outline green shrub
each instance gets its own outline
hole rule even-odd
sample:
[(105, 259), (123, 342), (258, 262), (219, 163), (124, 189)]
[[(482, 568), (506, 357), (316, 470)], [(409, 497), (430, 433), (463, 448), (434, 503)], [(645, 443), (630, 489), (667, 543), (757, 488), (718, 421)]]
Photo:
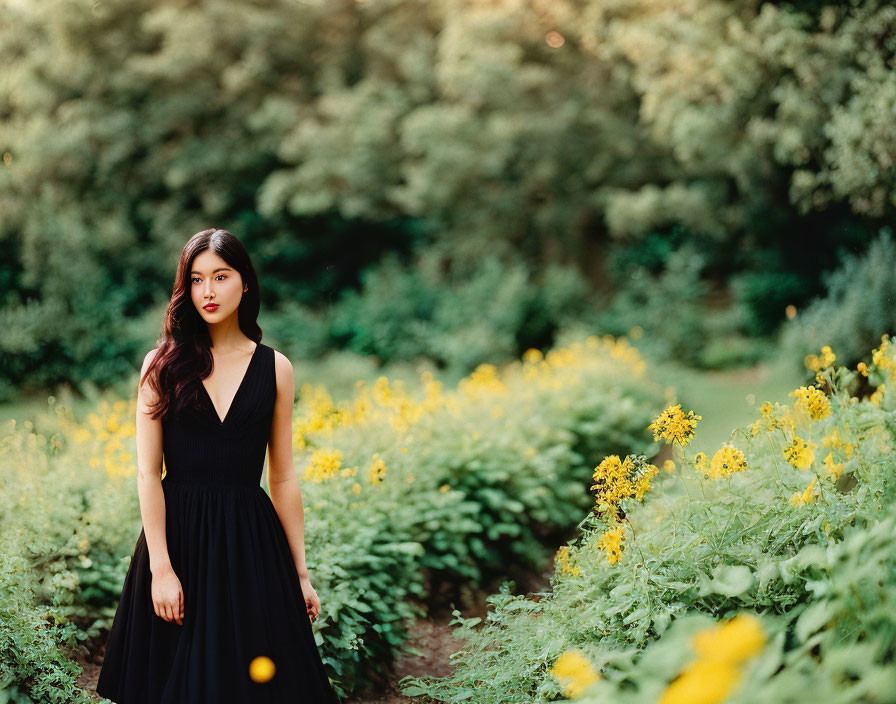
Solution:
[[(294, 427), (302, 482), (309, 573), (325, 607), (312, 627), (337, 691), (344, 696), (363, 689), (406, 648), (407, 620), (422, 613), (419, 604), (438, 586), (451, 580), (481, 583), (510, 561), (533, 562), (546, 555), (545, 536), (573, 527), (590, 500), (583, 486), (597, 455), (623, 443), (640, 452), (653, 452), (657, 445), (642, 428), (663, 402), (663, 390), (647, 378), (645, 362), (625, 340), (591, 338), (542, 354), (534, 350), (502, 369), (483, 365), (448, 392), (427, 373), (413, 396), (383, 377), (336, 406), (323, 388), (303, 384)], [(7, 424), (0, 448), (3, 459), (0, 499), (0, 543), (13, 568), (0, 596), (0, 608), (20, 603), (25, 617), (4, 622), (7, 647), (2, 654), (3, 684), (27, 693), (42, 686), (34, 664), (59, 681), (60, 691), (74, 691), (75, 669), (63, 654), (83, 649), (86, 639), (101, 640), (111, 623), (140, 524), (139, 505), (134, 487), (135, 400), (101, 403), (81, 422), (63, 405), (31, 421)], [(339, 461), (322, 474), (320, 458), (339, 451)], [(57, 631), (46, 619), (51, 606), (67, 631)], [(21, 656), (19, 642), (26, 654), (42, 647), (42, 658)]]
[(896, 260), (896, 243), (889, 228), (883, 228), (864, 254), (846, 256), (841, 267), (825, 277), (826, 294), (812, 303), (784, 326), (781, 333), (781, 348), (794, 365), (803, 368), (803, 361), (806, 354), (815, 353), (824, 345), (831, 346), (840, 363), (851, 366), (862, 360), (868, 349), (878, 342), (882, 331), (896, 330), (896, 271), (893, 264)]
[[(845, 368), (824, 368), (817, 383), (832, 391), (813, 416), (801, 408), (765, 404), (755, 425), (731, 432), (730, 444), (710, 460), (680, 450), (678, 470), (661, 473), (642, 503), (624, 504), (622, 558), (614, 564), (604, 543), (615, 524), (594, 511), (581, 522), (581, 534), (559, 552), (550, 592), (512, 596), (507, 585), (489, 600), (493, 607), (484, 622), (455, 615), (456, 635), (468, 641), (455, 656), (456, 670), (445, 678), (415, 677), (403, 679), (404, 693), (452, 703), (474, 696), (477, 703), (549, 702), (562, 695), (565, 683), (551, 672), (561, 654), (576, 650), (586, 659), (582, 671), (602, 675), (581, 701), (655, 702), (694, 654), (689, 641), (696, 631), (739, 613), (759, 615), (767, 644), (743, 672), (750, 685), (736, 701), (879, 701), (892, 701), (894, 679), (892, 664), (896, 631), (891, 601), (896, 592), (896, 561), (892, 549), (896, 426), (892, 419), (896, 398), (888, 388), (896, 376), (892, 349), (887, 344), (872, 377), (888, 379), (876, 395), (861, 401), (849, 394), (858, 374)], [(796, 436), (814, 444), (815, 457), (793, 458), (792, 466), (782, 450)], [(726, 475), (722, 462), (731, 468), (732, 447), (744, 453), (747, 469)]]

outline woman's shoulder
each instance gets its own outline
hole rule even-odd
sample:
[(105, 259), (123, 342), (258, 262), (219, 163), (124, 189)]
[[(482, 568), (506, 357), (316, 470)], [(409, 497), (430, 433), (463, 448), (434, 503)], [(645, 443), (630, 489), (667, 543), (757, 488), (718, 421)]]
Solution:
[(275, 379), (277, 388), (286, 390), (294, 384), (294, 373), (292, 364), (288, 357), (278, 350), (272, 347), (274, 360)]

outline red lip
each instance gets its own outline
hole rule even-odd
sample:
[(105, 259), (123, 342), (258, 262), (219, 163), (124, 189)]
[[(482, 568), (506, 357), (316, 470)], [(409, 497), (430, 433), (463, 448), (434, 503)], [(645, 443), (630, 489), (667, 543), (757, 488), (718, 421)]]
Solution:
[(218, 308), (220, 306), (217, 304), (208, 304), (202, 307), (207, 310), (212, 311)]

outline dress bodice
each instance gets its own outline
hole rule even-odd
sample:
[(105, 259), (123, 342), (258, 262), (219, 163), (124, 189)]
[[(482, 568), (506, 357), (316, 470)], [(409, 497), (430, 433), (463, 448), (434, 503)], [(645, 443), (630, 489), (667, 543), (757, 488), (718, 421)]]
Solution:
[(162, 486), (177, 484), (194, 484), (228, 486), (259, 486), (261, 479), (276, 397), (276, 385), (273, 348), (258, 341), (251, 360), (222, 422), (204, 386), (199, 381), (199, 407), (185, 409), (162, 420), (163, 436), (163, 450), (166, 472)]

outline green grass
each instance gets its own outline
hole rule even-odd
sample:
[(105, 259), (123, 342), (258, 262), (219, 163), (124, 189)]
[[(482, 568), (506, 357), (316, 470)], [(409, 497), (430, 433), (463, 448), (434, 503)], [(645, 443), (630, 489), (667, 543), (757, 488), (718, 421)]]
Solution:
[(759, 415), (759, 407), (766, 401), (790, 404), (789, 392), (805, 382), (789, 366), (766, 362), (752, 367), (721, 371), (701, 371), (669, 363), (654, 366), (657, 376), (676, 389), (683, 411), (692, 410), (701, 416), (694, 438), (688, 446), (689, 456), (701, 450), (711, 457), (723, 442), (728, 441), (733, 428), (749, 426)]

